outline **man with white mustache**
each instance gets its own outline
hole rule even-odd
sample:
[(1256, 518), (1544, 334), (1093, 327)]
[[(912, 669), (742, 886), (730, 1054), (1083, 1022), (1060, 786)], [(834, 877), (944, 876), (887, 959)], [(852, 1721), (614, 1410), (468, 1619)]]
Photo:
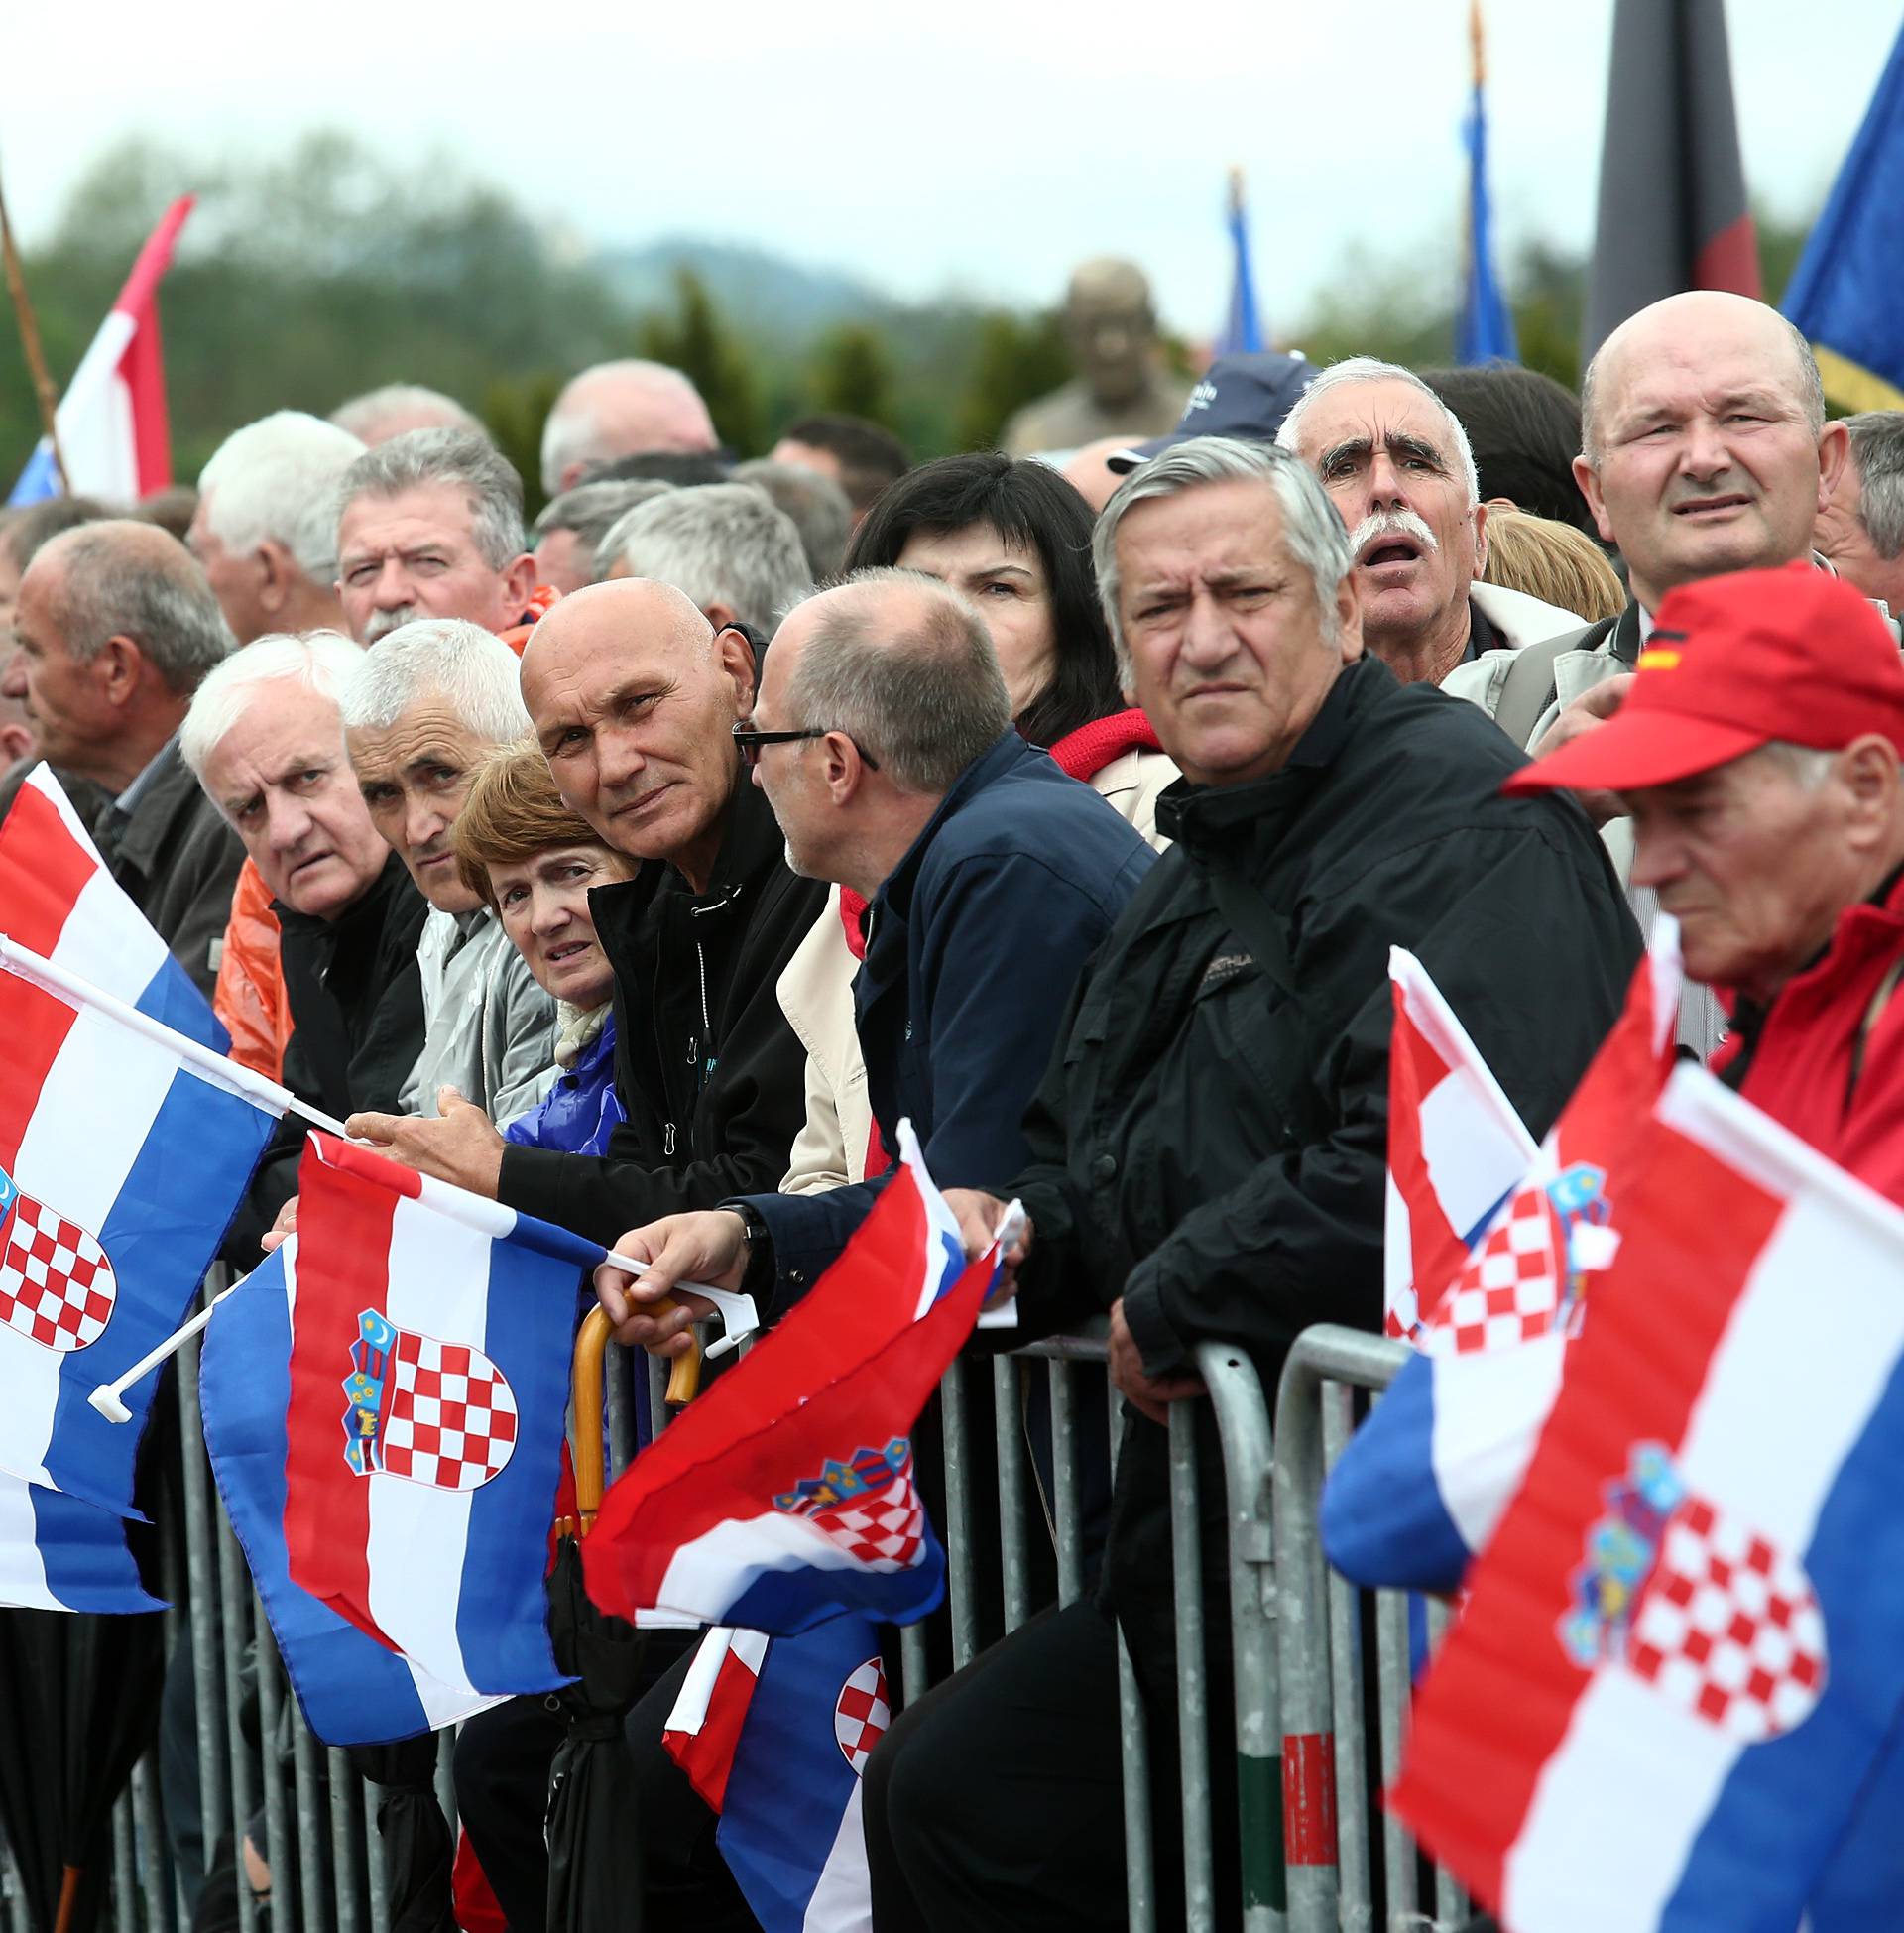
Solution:
[(1298, 397), (1275, 439), (1314, 470), (1349, 530), (1367, 647), (1403, 682), (1441, 683), (1457, 666), (1492, 649), (1511, 649), (1581, 627), (1581, 617), (1521, 593), (1478, 582), (1487, 557), (1487, 506), (1479, 501), (1477, 470), (1466, 433), (1457, 419), (1418, 376), (1396, 365), (1357, 356), (1330, 366)]

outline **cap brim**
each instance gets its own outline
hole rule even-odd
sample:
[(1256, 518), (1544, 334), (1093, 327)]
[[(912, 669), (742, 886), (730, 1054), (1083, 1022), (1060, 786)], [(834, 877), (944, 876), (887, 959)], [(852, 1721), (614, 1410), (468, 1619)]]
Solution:
[(1109, 454), (1104, 460), (1107, 468), (1115, 474), (1127, 474), (1179, 438), (1161, 438), (1146, 444), (1134, 446)]
[(1521, 795), (1552, 789), (1627, 791), (1672, 783), (1715, 768), (1767, 744), (1772, 735), (1659, 710), (1621, 711), (1600, 726), (1507, 778), (1500, 789), (1505, 795)]

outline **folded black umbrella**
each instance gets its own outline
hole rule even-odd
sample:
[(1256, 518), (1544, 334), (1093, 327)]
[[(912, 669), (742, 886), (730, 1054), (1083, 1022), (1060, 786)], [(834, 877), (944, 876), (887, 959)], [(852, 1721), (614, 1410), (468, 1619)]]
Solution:
[(454, 1850), (449, 1828), (433, 1786), (438, 1745), (434, 1734), (425, 1734), (394, 1744), (350, 1749), (348, 1756), (355, 1770), (378, 1787), (375, 1818), (383, 1846), (389, 1888), (391, 1933), (456, 1933), (451, 1884)]

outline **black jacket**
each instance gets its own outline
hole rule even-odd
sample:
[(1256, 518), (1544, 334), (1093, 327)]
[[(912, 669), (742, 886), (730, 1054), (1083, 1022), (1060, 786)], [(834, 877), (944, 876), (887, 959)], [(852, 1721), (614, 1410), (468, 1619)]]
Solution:
[[(354, 1111), (396, 1111), (399, 1093), (422, 1048), (424, 1026), (416, 948), (427, 906), (394, 852), (370, 889), (333, 920), (321, 919), (273, 904), (282, 931), (282, 963), (294, 1030), (285, 1052), (282, 1083), (301, 1099), (342, 1121)], [(301, 1117), (287, 1113), (267, 1148), (227, 1238), (226, 1254), (236, 1268), (249, 1269), (259, 1261), (259, 1241), (297, 1186), (297, 1170), (307, 1129)]]
[[(909, 1117), (933, 1179), (942, 1187), (983, 1185), (1023, 1160), (1022, 1117), (1081, 967), (1107, 934), (1155, 857), (1130, 823), (1012, 730), (965, 770), (866, 910), (867, 954), (855, 984), (856, 1028), (868, 1072), (869, 1096), (888, 1155), (897, 1158), (896, 1123)], [(885, 1177), (811, 1196), (761, 1195), (753, 1201), (773, 1235), (776, 1307), (804, 1292), (870, 1208)]]
[(216, 951), (224, 935), (237, 877), (244, 859), (243, 846), (181, 759), (176, 739), (166, 747), (129, 816), (111, 805), (96, 825), (97, 843), (114, 879), (128, 894), (207, 999), (212, 993), (217, 971)]
[[(1366, 658), (1345, 670), (1282, 771), (1235, 788), (1172, 787), (1160, 801), (1158, 827), (1177, 842), (1158, 862), (1081, 983), (1026, 1126), (1032, 1161), (1014, 1183), (1036, 1228), (1018, 1301), (1029, 1331), (1057, 1329), (1120, 1298), (1149, 1374), (1186, 1369), (1200, 1340), (1240, 1343), (1254, 1360), (1270, 1402), (1287, 1346), (1307, 1324), (1331, 1320), (1376, 1332), (1381, 1320), (1390, 946), (1419, 955), (1536, 1137), (1545, 1132), (1618, 1011), (1640, 944), (1602, 843), (1570, 799), (1502, 800), (1499, 783), (1525, 761), (1478, 708), (1421, 685), (1400, 687), (1380, 662)], [(1130, 1412), (1105, 1574), (1109, 1599), (1168, 1658), (1171, 1579), (1165, 1431)], [(1221, 1463), (1208, 1403), (1197, 1404), (1206, 1575), (1221, 1579), (1227, 1563)]]
[(604, 1243), (655, 1219), (776, 1186), (804, 1117), (804, 1049), (779, 1006), (775, 985), (785, 964), (824, 907), (827, 888), (788, 871), (781, 834), (767, 802), (743, 774), (727, 810), (723, 840), (707, 892), (696, 896), (676, 868), (652, 861), (632, 880), (590, 892), (595, 929), (615, 974), (616, 1083), (629, 1118), (615, 1130), (602, 1157), (512, 1145), (504, 1153), (498, 1193), (502, 1203)]

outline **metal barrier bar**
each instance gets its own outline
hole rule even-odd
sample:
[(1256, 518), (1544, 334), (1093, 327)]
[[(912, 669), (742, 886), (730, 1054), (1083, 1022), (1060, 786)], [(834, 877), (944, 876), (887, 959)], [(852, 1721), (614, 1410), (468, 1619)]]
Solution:
[(328, 1925), (325, 1903), (325, 1834), (318, 1789), (318, 1747), (294, 1699), (292, 1713), (297, 1830), (297, 1864), (302, 1918), (302, 1933), (318, 1933)]
[(141, 1890), (144, 1898), (146, 1933), (171, 1933), (176, 1923), (174, 1912), (175, 1900), (160, 1810), (153, 1752), (149, 1751), (134, 1768), (132, 1787), (135, 1841), (144, 1850), (140, 1869)]
[[(1127, 1905), (1130, 1933), (1154, 1933), (1156, 1918), (1154, 1875), (1154, 1842), (1150, 1806), (1148, 1736), (1142, 1700), (1124, 1635), (1121, 1629), (1117, 1633), (1126, 1858)], [(1115, 1470), (1126, 1428), (1119, 1404), (1110, 1404), (1111, 1455)]]
[(1215, 1933), (1215, 1909), (1209, 1769), (1207, 1663), (1204, 1652), (1199, 1489), (1193, 1408), (1186, 1402), (1176, 1402), (1168, 1411), (1168, 1455), (1178, 1714), (1186, 1933)]
[[(1330, 1699), (1334, 1723), (1332, 1742), (1338, 1824), (1336, 1846), (1340, 1860), (1340, 1920), (1345, 1933), (1364, 1933), (1375, 1924), (1370, 1862), (1370, 1834), (1360, 1598), (1355, 1588), (1333, 1571), (1327, 1573)], [(1332, 1466), (1354, 1432), (1353, 1390), (1341, 1383), (1325, 1383), (1320, 1389), (1324, 1469)]]
[(134, 1879), (137, 1869), (135, 1862), (135, 1837), (132, 1820), (132, 1805), (129, 1791), (121, 1794), (112, 1809), (112, 1836), (113, 1856), (112, 1888), (114, 1925), (124, 1933), (132, 1933), (138, 1924)]
[(203, 1858), (210, 1867), (221, 1821), (228, 1816), (225, 1706), (217, 1613), (216, 1559), (209, 1467), (201, 1434), (191, 1425), (198, 1414), (198, 1340), (194, 1338), (178, 1351), (178, 1396), (184, 1426), (179, 1430), (188, 1588), (188, 1625), (193, 1668), (200, 1819), (203, 1823)]
[(946, 1505), (946, 1539), (953, 1666), (956, 1672), (969, 1662), (977, 1648), (977, 1623), (973, 1566), (968, 1416), (965, 1394), (965, 1363), (955, 1358), (940, 1385), (943, 1428)]
[(362, 1831), (364, 1866), (367, 1882), (370, 1933), (390, 1933), (390, 1907), (389, 1871), (381, 1833), (377, 1827), (376, 1808), (367, 1789), (362, 1796)]
[[(334, 1925), (338, 1933), (358, 1933), (359, 1911), (356, 1851), (359, 1841), (359, 1825), (353, 1814), (354, 1788), (362, 1783), (354, 1774), (345, 1751), (331, 1747), (326, 1751), (329, 1841), (335, 1912)], [(367, 1793), (365, 1810), (374, 1817), (376, 1805)]]
[(1023, 1625), (1031, 1613), (1026, 1513), (1028, 1492), (1024, 1427), (1016, 1366), (1008, 1355), (992, 1359), (995, 1436), (998, 1470), (1004, 1631), (1009, 1633)]
[(257, 1908), (245, 1873), (243, 1844), (252, 1809), (252, 1750), (243, 1733), (241, 1688), (246, 1645), (250, 1635), (248, 1575), (243, 1555), (222, 1508), (215, 1510), (214, 1528), (230, 1784), (230, 1814), (236, 1874), (237, 1917), (240, 1933), (254, 1933)]
[[(1046, 1363), (1052, 1431), (1053, 1495), (1052, 1503), (1057, 1568), (1059, 1605), (1068, 1607), (1082, 1595), (1082, 1561), (1080, 1458), (1074, 1380), (1076, 1373), (1069, 1362), (1053, 1358)], [(1113, 1455), (1116, 1449), (1116, 1430), (1114, 1418)]]
[(1286, 1908), (1280, 1797), (1281, 1734), (1275, 1651), (1272, 1528), (1272, 1438), (1260, 1379), (1252, 1362), (1241, 1350), (1205, 1344), (1197, 1350), (1198, 1365), (1217, 1417), (1225, 1471), (1242, 1896), (1246, 1933), (1282, 1933)]
[[(1385, 1591), (1375, 1595), (1376, 1665), (1379, 1706), (1377, 1717), (1382, 1784), (1385, 1790), (1399, 1774), (1410, 1680), (1407, 1597)], [(1396, 1815), (1385, 1807), (1382, 1814), (1383, 1868), (1389, 1923), (1411, 1923), (1420, 1915), (1415, 1845)]]
[(283, 1729), (283, 1712), (287, 1688), (265, 1611), (254, 1590), (255, 1629), (257, 1632), (256, 1659), (264, 1768), (264, 1805), (266, 1825), (265, 1859), (272, 1875), (272, 1933), (295, 1926), (297, 1892), (293, 1877), (292, 1843), (282, 1768), (277, 1755)]

